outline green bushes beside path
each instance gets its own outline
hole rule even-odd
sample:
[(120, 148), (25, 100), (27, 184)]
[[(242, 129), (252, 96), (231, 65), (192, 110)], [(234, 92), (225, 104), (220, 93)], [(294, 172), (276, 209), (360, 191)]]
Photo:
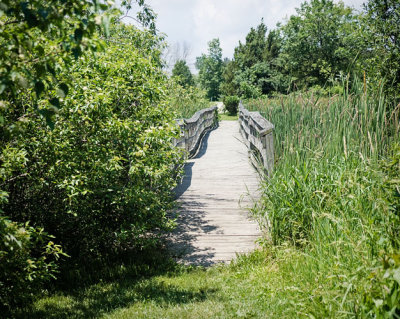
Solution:
[[(181, 151), (173, 147), (171, 141), (178, 133), (174, 120), (175, 115), (167, 101), (168, 80), (162, 71), (160, 58), (161, 40), (148, 31), (141, 31), (131, 26), (116, 23), (109, 31), (109, 38), (103, 42), (103, 50), (97, 53), (82, 55), (67, 69), (57, 69), (57, 81), (69, 84), (65, 91), (49, 91), (58, 95), (60, 109), (50, 105), (47, 99), (33, 99), (34, 95), (30, 89), (19, 88), (19, 94), (8, 99), (6, 108), (2, 110), (3, 128), (11, 133), (2, 139), (1, 150), (1, 215), (13, 221), (0, 229), (2, 238), (16, 237), (14, 248), (17, 254), (12, 255), (9, 248), (1, 246), (1, 269), (8, 273), (22, 271), (37, 266), (37, 283), (55, 276), (54, 269), (59, 266), (64, 270), (106, 261), (117, 254), (137, 251), (157, 244), (160, 233), (172, 228), (173, 221), (168, 218), (166, 213), (172, 206), (171, 190), (175, 184), (173, 168), (182, 161)], [(18, 280), (14, 282), (8, 277), (1, 275), (0, 288), (8, 293), (8, 300), (17, 300), (20, 290)], [(55, 237), (51, 239), (70, 257), (55, 261), (55, 249), (44, 235), (35, 234), (41, 229)], [(27, 239), (19, 239), (14, 228), (19, 227), (14, 222), (22, 226), (28, 221), (30, 226), (22, 229)], [(12, 131), (9, 126), (14, 124), (15, 112), (23, 112), (17, 130)], [(37, 110), (53, 109), (53, 115), (46, 120)], [(19, 255), (14, 262), (5, 263), (4, 259)], [(28, 286), (31, 279), (25, 279)]]

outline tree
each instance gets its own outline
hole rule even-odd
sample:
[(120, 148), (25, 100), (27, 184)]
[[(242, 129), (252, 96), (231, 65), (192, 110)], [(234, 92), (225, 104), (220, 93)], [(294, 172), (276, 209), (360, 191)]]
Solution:
[(237, 67), (235, 63), (235, 61), (230, 61), (228, 62), (227, 62), (224, 68), (222, 76), (223, 77), (223, 81), (221, 84), (220, 88), (221, 90), (221, 94), (225, 96), (229, 96), (234, 95), (238, 93), (238, 87), (235, 82), (235, 73), (237, 69)]
[(191, 73), (189, 68), (184, 60), (178, 60), (175, 64), (173, 69), (172, 71), (172, 75), (176, 80), (179, 84), (186, 88), (194, 85), (194, 81), (192, 73)]
[(207, 93), (207, 97), (212, 100), (217, 100), (220, 95), (220, 86), (222, 82), (223, 63), (222, 56), (222, 51), (219, 39), (212, 39), (208, 44), (208, 54), (206, 55), (204, 54), (196, 59), (196, 67), (199, 71), (198, 79), (201, 87), (205, 89)]
[(243, 69), (251, 67), (257, 63), (262, 62), (265, 54), (265, 50), (267, 45), (267, 41), (266, 36), (267, 28), (263, 21), (255, 29), (251, 28), (249, 33), (247, 34), (245, 43), (243, 45), (239, 40), (239, 46), (235, 48), (234, 57), (239, 69)]
[(284, 59), (285, 72), (292, 77), (293, 81), (300, 87), (311, 86), (316, 84), (325, 85), (328, 80), (334, 78), (341, 72), (347, 73), (349, 67), (352, 63), (356, 54), (352, 48), (347, 46), (345, 40), (350, 31), (348, 26), (355, 18), (350, 7), (345, 7), (342, 2), (335, 3), (331, 0), (312, 0), (309, 2), (304, 2), (300, 8), (296, 9), (297, 15), (292, 15), (287, 23), (281, 27), (282, 41), (281, 58)]
[(400, 99), (400, 2), (396, 0), (370, 0), (365, 6), (365, 15), (363, 18), (364, 28), (363, 37), (366, 43), (367, 54), (364, 57), (364, 70), (368, 70), (368, 75), (377, 83), (385, 81), (385, 90), (390, 96), (396, 100)]
[(277, 84), (276, 74), (277, 66), (275, 61), (279, 54), (280, 43), (279, 42), (279, 32), (275, 31), (270, 31), (266, 37), (267, 28), (262, 20), (256, 28), (251, 28), (249, 33), (247, 34), (245, 43), (240, 43), (235, 49), (233, 61), (228, 64), (223, 73), (224, 82), (221, 87), (221, 89), (224, 95), (239, 95), (246, 98), (256, 97), (262, 94), (268, 94), (275, 90), (281, 90), (280, 82)]

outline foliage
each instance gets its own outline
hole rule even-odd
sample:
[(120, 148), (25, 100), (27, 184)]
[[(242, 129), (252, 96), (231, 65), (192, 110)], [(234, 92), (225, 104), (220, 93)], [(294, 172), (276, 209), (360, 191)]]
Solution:
[(198, 87), (193, 86), (186, 88), (177, 83), (173, 82), (169, 84), (169, 97), (171, 109), (174, 113), (176, 118), (189, 118), (193, 116), (193, 114), (202, 109), (208, 108), (210, 103), (206, 96), (206, 92)]
[(239, 40), (239, 45), (235, 48), (234, 59), (230, 61), (224, 71), (223, 75), (224, 81), (221, 86), (221, 90), (224, 95), (238, 95), (244, 98), (256, 98), (264, 94), (270, 94), (274, 91), (284, 91), (287, 85), (287, 80), (283, 80), (280, 74), (277, 58), (280, 50), (280, 39), (279, 32), (272, 30), (267, 34), (267, 28), (262, 21), (256, 28), (252, 28), (246, 37), (246, 41), (243, 45)]
[[(65, 99), (65, 106), (55, 119), (55, 128), (51, 130), (44, 128), (41, 119), (33, 116), (21, 141), (28, 160), (18, 172), (21, 177), (8, 182), (5, 188), (11, 200), (3, 208), (4, 212), (15, 221), (31, 220), (32, 225), (40, 225), (52, 233), (75, 262), (80, 260), (101, 259), (123, 250), (136, 248), (152, 243), (157, 232), (170, 228), (171, 222), (166, 215), (171, 203), (170, 191), (174, 184), (172, 170), (180, 160), (179, 151), (173, 148), (171, 141), (177, 131), (173, 123), (173, 114), (165, 103), (166, 79), (157, 63), (158, 50), (150, 33), (145, 34), (130, 27), (119, 25), (112, 32), (114, 41), (109, 42), (104, 53), (99, 54), (95, 57), (81, 57), (64, 77), (69, 77), (74, 85)], [(146, 46), (133, 47), (131, 38), (144, 37), (154, 55), (146, 55)]]
[[(363, 94), (363, 83), (354, 78), (352, 91), (346, 91), (347, 83), (343, 84), (344, 94), (326, 99), (313, 94), (295, 94), (270, 100), (256, 100), (248, 102), (250, 109), (261, 111), (275, 126), (276, 167), (273, 177), (264, 183), (263, 208), (253, 211), (262, 223), (270, 229), (272, 242), (276, 245), (289, 245), (303, 251), (305, 255), (310, 256), (309, 273), (314, 266), (331, 278), (339, 274), (335, 279), (331, 279), (330, 290), (336, 296), (326, 296), (325, 304), (331, 315), (334, 308), (339, 313), (351, 313), (359, 317), (370, 317), (396, 312), (399, 289), (396, 279), (398, 266), (397, 259), (399, 245), (398, 184), (399, 169), (397, 157), (380, 164), (379, 159), (387, 154), (392, 143), (398, 139), (397, 117), (390, 111), (391, 107), (381, 94)], [(337, 305), (335, 298), (342, 301)], [(317, 317), (324, 317), (322, 312)], [(398, 147), (394, 153), (398, 155)]]
[(361, 21), (363, 28), (359, 35), (364, 41), (363, 45), (365, 50), (360, 59), (363, 69), (368, 71), (371, 84), (380, 83), (383, 79), (385, 82), (385, 90), (389, 97), (393, 97), (398, 103), (400, 98), (400, 40), (399, 36), (400, 32), (400, 3), (395, 0), (369, 0), (365, 6), (366, 15), (362, 17)]
[(190, 86), (194, 86), (194, 79), (192, 74), (191, 73), (189, 68), (184, 60), (178, 60), (175, 64), (173, 69), (172, 72), (172, 77), (174, 77), (175, 78), (177, 83), (186, 88)]
[(353, 21), (354, 17), (350, 8), (344, 6), (342, 2), (336, 4), (331, 0), (310, 0), (312, 1), (303, 3), (297, 11), (297, 15), (291, 16), (287, 23), (280, 30), (282, 38), (282, 50), (281, 57), (286, 65), (285, 70), (291, 77), (298, 87), (303, 87), (318, 84), (323, 86), (329, 79), (334, 79), (340, 72), (347, 73), (348, 69), (355, 57), (355, 53), (352, 47), (349, 47), (346, 38), (353, 30), (348, 26)]
[(196, 67), (199, 71), (198, 80), (202, 88), (206, 90), (207, 96), (210, 100), (217, 100), (220, 95), (220, 87), (222, 80), (223, 65), (222, 56), (222, 50), (220, 47), (220, 43), (219, 39), (212, 39), (208, 44), (208, 54), (206, 55), (204, 54), (196, 59)]
[[(7, 137), (24, 126), (25, 112), (28, 107), (32, 107), (46, 119), (48, 125), (53, 126), (52, 118), (63, 104), (63, 99), (68, 93), (70, 84), (68, 79), (59, 79), (60, 72), (67, 69), (86, 51), (97, 51), (102, 48), (103, 43), (99, 38), (99, 29), (103, 32), (103, 37), (109, 36), (110, 20), (116, 15), (120, 15), (118, 10), (111, 10), (111, 1), (106, 2), (95, 0), (51, 0), (47, 1), (37, 0), (27, 2), (21, 1), (3, 0), (0, 7), (0, 120), (2, 136)], [(121, 5), (131, 9), (133, 3), (137, 3), (142, 10), (137, 11), (137, 20), (154, 31), (154, 14), (143, 0), (124, 0)], [(29, 89), (30, 105), (26, 105), (26, 101), (20, 98), (20, 94), (26, 93)], [(40, 105), (39, 100), (48, 100)]]
[(235, 72), (237, 68), (234, 61), (227, 61), (223, 70), (222, 77), (222, 82), (220, 86), (221, 93), (225, 96), (227, 96), (234, 95), (237, 91), (238, 90), (237, 85), (234, 81), (235, 77)]
[(267, 44), (267, 40), (266, 36), (267, 28), (262, 21), (255, 30), (253, 27), (247, 35), (245, 44), (242, 44), (239, 40), (239, 46), (235, 48), (234, 58), (237, 63), (239, 68), (242, 69), (249, 68), (262, 61), (266, 52)]
[[(91, 2), (84, 0), (77, 1), (65, 0), (61, 4), (59, 0), (44, 1), (38, 0), (27, 2), (22, 2), (5, 0), (1, 2), (0, 13), (0, 99), (2, 103), (2, 113), (6, 111), (8, 116), (12, 115), (15, 125), (20, 125), (17, 120), (24, 115), (25, 106), (9, 102), (18, 100), (18, 95), (27, 89), (33, 90), (32, 99), (32, 105), (50, 122), (51, 117), (60, 107), (60, 98), (68, 94), (68, 85), (57, 77), (58, 71), (69, 65), (87, 49), (97, 50), (99, 44), (95, 36), (96, 26), (103, 24), (104, 29), (108, 27), (106, 19), (99, 14), (101, 10), (107, 9), (109, 5), (101, 4), (97, 1)], [(40, 98), (46, 98), (48, 102), (39, 108), (36, 101)], [(2, 127), (4, 133), (13, 128)]]
[(330, 87), (335, 85), (335, 81), (347, 74), (354, 73), (365, 78), (365, 86), (378, 91), (384, 82), (384, 90), (388, 97), (398, 102), (399, 82), (400, 49), (398, 41), (400, 8), (397, 1), (370, 0), (365, 6), (365, 11), (359, 15), (341, 2), (337, 3), (331, 0), (310, 0), (302, 4), (295, 15), (291, 16), (286, 22), (278, 24), (276, 29), (268, 32), (263, 20), (256, 28), (251, 28), (246, 37), (245, 43), (241, 43), (235, 48), (234, 57), (224, 69), (221, 91), (223, 95), (237, 95), (244, 98), (256, 98), (262, 95), (273, 95), (277, 92), (284, 93), (312, 87), (321, 87), (329, 93)]
[(23, 224), (18, 224), (0, 216), (0, 309), (3, 313), (12, 310), (14, 307), (30, 301), (35, 292), (42, 287), (44, 283), (54, 278), (58, 268), (56, 261), (60, 256), (65, 255), (60, 248), (60, 246), (51, 241), (51, 237), (42, 230), (32, 227), (27, 223)]
[[(315, 225), (308, 241), (302, 241), (302, 249), (285, 243), (279, 247), (264, 243), (264, 250), (258, 250), (247, 256), (240, 256), (228, 266), (213, 267), (206, 269), (165, 265), (166, 258), (162, 256), (159, 262), (155, 261), (153, 265), (160, 265), (159, 272), (147, 268), (142, 276), (135, 263), (133, 267), (128, 264), (109, 270), (107, 280), (103, 277), (91, 286), (68, 292), (59, 292), (37, 301), (29, 312), (30, 317), (39, 318), (51, 315), (57, 318), (80, 316), (106, 315), (112, 318), (128, 318), (134, 316), (140, 318), (192, 318), (194, 313), (199, 318), (219, 317), (240, 318), (245, 315), (250, 317), (293, 318), (299, 317), (332, 318), (395, 318), (394, 313), (398, 312), (398, 251), (390, 251), (386, 226), (391, 225), (398, 227), (399, 223), (387, 214), (396, 212), (399, 168), (398, 147), (394, 147), (392, 156), (377, 167), (355, 157), (346, 160), (342, 150), (341, 159), (325, 160), (331, 165), (320, 164), (321, 157), (310, 158), (313, 162), (305, 169), (294, 169), (287, 172), (300, 183), (297, 187), (299, 193), (313, 195), (305, 197), (294, 197), (290, 192), (280, 199), (282, 208), (304, 201), (304, 205), (311, 204)], [(357, 155), (349, 150), (350, 157)], [(398, 243), (399, 236), (393, 237)], [(383, 249), (388, 249), (383, 256)]]
[[(29, 226), (25, 218), (18, 224), (5, 219), (2, 208), (14, 199), (4, 186), (28, 174), (24, 169), (30, 159), (24, 147), (23, 135), (31, 118), (39, 113), (44, 117), (49, 125), (53, 125), (52, 117), (61, 106), (63, 97), (68, 93), (69, 88), (67, 83), (58, 77), (60, 70), (67, 67), (86, 50), (97, 50), (100, 46), (94, 31), (99, 27), (107, 28), (107, 19), (100, 13), (109, 6), (95, 1), (61, 1), (42, 1), (38, 0), (28, 2), (3, 0), (0, 5), (0, 184), (0, 218), (1, 222), (0, 235), (2, 239), (0, 272), (2, 291), (0, 303), (4, 306), (9, 307), (28, 298), (37, 287), (54, 276), (56, 267), (51, 257), (61, 252), (40, 227)], [(38, 100), (43, 101), (39, 107)]]
[[(389, 205), (388, 213), (390, 217), (390, 222), (386, 224), (388, 237), (390, 242), (385, 245), (392, 245), (396, 250), (390, 251), (381, 252), (381, 263), (374, 268), (369, 277), (369, 282), (364, 297), (364, 301), (366, 305), (366, 311), (373, 314), (379, 318), (393, 318), (400, 316), (400, 243), (399, 239), (400, 229), (400, 152), (400, 147), (397, 143), (393, 148), (392, 153), (389, 159), (381, 162), (381, 167), (385, 175), (383, 187), (387, 193), (387, 202)], [(385, 239), (383, 236), (380, 241)]]
[(240, 100), (238, 96), (225, 96), (223, 99), (223, 101), (225, 108), (231, 116), (232, 115), (236, 115), (238, 111), (238, 107), (239, 103)]

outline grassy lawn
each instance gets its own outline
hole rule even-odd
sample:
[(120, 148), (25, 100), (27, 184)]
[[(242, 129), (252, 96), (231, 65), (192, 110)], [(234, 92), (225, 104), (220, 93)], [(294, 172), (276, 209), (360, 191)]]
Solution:
[(227, 113), (223, 113), (219, 114), (219, 119), (222, 121), (234, 121), (238, 120), (238, 116), (236, 115), (230, 115)]
[(325, 293), (334, 291), (333, 280), (326, 277), (324, 272), (311, 272), (307, 265), (314, 262), (311, 259), (292, 249), (269, 249), (262, 251), (257, 251), (247, 257), (240, 257), (229, 266), (220, 265), (206, 269), (178, 266), (170, 266), (168, 270), (149, 277), (137, 277), (134, 268), (116, 271), (117, 275), (112, 280), (101, 280), (96, 283), (83, 288), (77, 288), (67, 292), (60, 292), (38, 300), (29, 312), (29, 318), (190, 318), (289, 318), (310, 317), (313, 312), (316, 318), (331, 318), (328, 306), (324, 304)]

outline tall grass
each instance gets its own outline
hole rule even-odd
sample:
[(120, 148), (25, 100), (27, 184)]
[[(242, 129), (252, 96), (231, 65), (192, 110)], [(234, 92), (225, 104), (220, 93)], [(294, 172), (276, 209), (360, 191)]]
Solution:
[[(399, 242), (400, 226), (399, 212), (393, 209), (393, 187), (389, 187), (388, 176), (382, 164), (392, 145), (398, 139), (397, 118), (388, 106), (382, 93), (364, 94), (362, 84), (355, 80), (352, 91), (328, 98), (319, 98), (311, 94), (296, 94), (271, 100), (250, 100), (247, 104), (250, 109), (259, 111), (275, 125), (276, 168), (274, 176), (264, 184), (263, 207), (254, 213), (270, 231), (272, 241), (276, 246), (288, 243), (304, 253), (304, 264), (300, 276), (326, 276), (330, 279), (318, 291), (319, 300), (308, 300), (302, 305), (304, 313), (320, 310), (319, 316), (325, 316), (324, 311), (329, 308), (329, 313), (339, 317), (358, 316), (372, 316), (390, 313), (392, 317), (400, 316), (400, 279), (387, 280), (391, 274), (382, 275), (387, 269), (400, 274)], [(394, 180), (400, 176), (398, 168), (394, 172)], [(392, 260), (383, 264), (381, 260)]]
[(317, 154), (321, 157), (331, 158), (341, 154), (347, 157), (351, 151), (364, 158), (372, 158), (376, 159), (379, 155), (384, 154), (393, 136), (395, 119), (388, 110), (384, 97), (380, 91), (373, 94), (363, 94), (362, 83), (355, 82), (353, 92), (348, 92), (328, 98), (316, 96), (311, 93), (300, 93), (273, 99), (250, 100), (247, 105), (252, 110), (258, 110), (268, 119), (273, 122), (276, 128), (275, 133), (276, 153), (278, 161), (282, 163), (281, 158), (285, 157), (283, 162), (287, 164), (295, 164)]

